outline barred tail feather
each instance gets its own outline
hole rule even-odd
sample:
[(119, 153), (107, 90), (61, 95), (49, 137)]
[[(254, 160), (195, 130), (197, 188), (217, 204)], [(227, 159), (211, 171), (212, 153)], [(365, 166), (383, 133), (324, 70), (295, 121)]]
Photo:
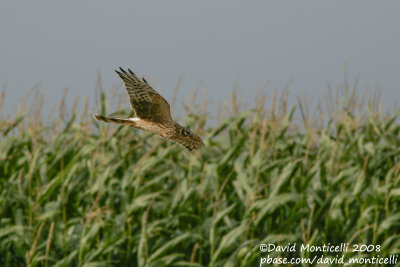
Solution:
[(96, 114), (94, 115), (95, 119), (96, 119), (100, 121), (111, 123), (124, 124), (133, 126), (135, 124), (133, 120), (129, 119), (120, 118), (105, 116), (100, 114)]

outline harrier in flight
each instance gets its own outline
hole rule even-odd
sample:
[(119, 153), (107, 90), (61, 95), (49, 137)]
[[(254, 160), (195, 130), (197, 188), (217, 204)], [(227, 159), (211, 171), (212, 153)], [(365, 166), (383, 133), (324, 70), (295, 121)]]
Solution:
[(95, 114), (94, 116), (97, 120), (109, 123), (125, 124), (133, 127), (151, 132), (181, 145), (185, 147), (189, 150), (197, 149), (205, 145), (200, 138), (200, 137), (193, 133), (187, 128), (182, 126), (174, 121), (171, 116), (170, 110), (170, 106), (166, 100), (152, 88), (144, 78), (140, 78), (133, 73), (130, 69), (128, 69), (129, 73), (120, 67), (120, 71), (115, 71), (123, 81), (133, 109), (135, 111), (136, 117), (132, 118), (119, 118), (106, 116), (99, 114)]

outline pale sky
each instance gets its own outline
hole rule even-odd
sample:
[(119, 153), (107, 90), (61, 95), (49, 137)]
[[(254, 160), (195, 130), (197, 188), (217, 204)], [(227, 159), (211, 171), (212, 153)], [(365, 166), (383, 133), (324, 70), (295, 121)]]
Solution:
[[(61, 98), (64, 88), (68, 86), (70, 98), (87, 95), (94, 104), (94, 89), (97, 73), (101, 72), (104, 90), (108, 90), (121, 83), (114, 71), (119, 66), (130, 69), (155, 81), (155, 88), (170, 101), (179, 76), (184, 75), (178, 99), (184, 100), (201, 81), (200, 97), (204, 88), (208, 88), (208, 98), (214, 103), (227, 98), (231, 93), (238, 76), (238, 90), (251, 102), (256, 88), (268, 84), (264, 89), (269, 96), (274, 88), (281, 89), (293, 78), (290, 90), (291, 96), (304, 94), (318, 98), (326, 91), (328, 82), (334, 85), (343, 84), (344, 65), (348, 63), (349, 80), (353, 81), (359, 75), (359, 89), (368, 86), (381, 88), (385, 105), (393, 105), (400, 95), (400, 1), (376, 1), (364, 0), (342, 1), (248, 1), (225, 0), (215, 1), (121, 1), (90, 0), (84, 1), (14, 1), (2, 0), (0, 6), (0, 87), (6, 83), (6, 111), (11, 113), (16, 103), (40, 80), (40, 88), (45, 94), (45, 109)], [(128, 100), (125, 106), (129, 108)]]

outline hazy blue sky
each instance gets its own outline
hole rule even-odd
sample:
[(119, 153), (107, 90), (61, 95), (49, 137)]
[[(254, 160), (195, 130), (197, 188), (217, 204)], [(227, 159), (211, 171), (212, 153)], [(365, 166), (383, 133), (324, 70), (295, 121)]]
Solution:
[(11, 110), (36, 82), (41, 81), (40, 89), (46, 93), (45, 104), (50, 107), (53, 100), (59, 100), (65, 87), (70, 87), (70, 96), (86, 95), (92, 97), (97, 73), (100, 69), (103, 80), (103, 88), (108, 89), (121, 83), (113, 70), (120, 66), (130, 68), (155, 80), (157, 88), (169, 101), (180, 75), (184, 75), (180, 90), (182, 101), (203, 80), (201, 90), (208, 87), (208, 96), (214, 103), (227, 97), (232, 91), (237, 75), (239, 79), (239, 88), (252, 101), (256, 87), (270, 82), (265, 90), (270, 93), (275, 88), (283, 88), (292, 77), (291, 96), (305, 93), (310, 96), (320, 96), (326, 90), (328, 82), (335, 85), (343, 82), (344, 65), (347, 61), (350, 81), (359, 75), (361, 88), (367, 85), (381, 87), (386, 105), (391, 105), (400, 97), (400, 1), (370, 1), (366, 0), (340, 1), (167, 1), (111, 1), (107, 0), (85, 1), (5, 1), (0, 2), (0, 87), (7, 81), (7, 110)]

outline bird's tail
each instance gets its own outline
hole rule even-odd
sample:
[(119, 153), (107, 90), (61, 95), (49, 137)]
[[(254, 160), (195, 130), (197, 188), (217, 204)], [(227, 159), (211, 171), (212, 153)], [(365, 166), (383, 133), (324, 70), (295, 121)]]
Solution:
[(112, 123), (122, 124), (134, 126), (135, 122), (130, 119), (119, 118), (106, 116), (99, 114), (95, 114), (94, 116), (97, 120), (105, 122)]

